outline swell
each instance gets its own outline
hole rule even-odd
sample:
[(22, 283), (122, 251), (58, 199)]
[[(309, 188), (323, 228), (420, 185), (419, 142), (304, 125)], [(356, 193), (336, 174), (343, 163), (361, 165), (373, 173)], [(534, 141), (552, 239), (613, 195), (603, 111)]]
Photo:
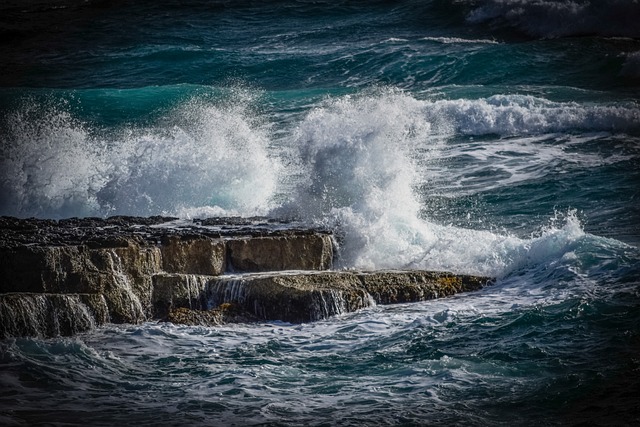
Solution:
[[(201, 85), (236, 79), (257, 83), (268, 90), (329, 87), (363, 87), (382, 83), (413, 90), (427, 90), (435, 85), (454, 84), (557, 84), (596, 88), (622, 88), (636, 90), (637, 74), (633, 52), (639, 51), (634, 17), (638, 15), (637, 5), (621, 0), (613, 2), (539, 2), (486, 0), (481, 2), (421, 2), (350, 4), (299, 2), (277, 2), (266, 8), (258, 2), (229, 3), (196, 1), (183, 6), (173, 2), (134, 4), (95, 2), (58, 2), (52, 6), (37, 2), (22, 8), (6, 5), (6, 22), (0, 21), (0, 26), (21, 41), (19, 50), (10, 40), (0, 43), (0, 51), (5, 59), (0, 66), (0, 85), (7, 87), (132, 88), (141, 86), (187, 84)], [(588, 33), (596, 36), (572, 40), (541, 40), (520, 44), (521, 38), (511, 36), (524, 30), (541, 39)], [(602, 35), (628, 37), (602, 39)]]
[(637, 24), (637, 18), (640, 14), (640, 7), (637, 3), (623, 0), (606, 1), (602, 0), (580, 1), (571, 1), (549, 0), (533, 2), (522, 0), (485, 0), (478, 2), (466, 2), (472, 7), (467, 16), (467, 21), (473, 24), (488, 24), (493, 28), (510, 28), (528, 35), (538, 37), (561, 37), (591, 35), (627, 37), (638, 38), (640, 34)]

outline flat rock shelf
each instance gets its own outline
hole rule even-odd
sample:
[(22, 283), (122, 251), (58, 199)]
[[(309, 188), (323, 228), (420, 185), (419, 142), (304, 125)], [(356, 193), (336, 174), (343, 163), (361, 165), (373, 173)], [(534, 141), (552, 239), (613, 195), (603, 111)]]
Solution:
[(73, 218), (59, 221), (0, 217), (0, 338), (28, 336), (50, 337), (84, 332), (106, 323), (137, 323), (154, 320), (186, 324), (211, 326), (232, 322), (281, 321), (296, 323), (314, 321), (380, 304), (416, 302), (479, 289), (491, 283), (492, 278), (431, 271), (368, 271), (332, 270), (336, 243), (331, 230), (305, 226), (296, 222), (263, 218), (217, 218), (190, 220), (162, 217), (119, 217), (105, 218)]

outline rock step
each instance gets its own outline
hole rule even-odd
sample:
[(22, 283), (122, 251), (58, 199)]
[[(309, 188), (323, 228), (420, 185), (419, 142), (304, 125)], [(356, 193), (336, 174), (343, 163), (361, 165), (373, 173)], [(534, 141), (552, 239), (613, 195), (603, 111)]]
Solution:
[(207, 275), (220, 275), (226, 272), (294, 269), (317, 270), (330, 268), (333, 256), (333, 244), (331, 235), (326, 233), (291, 234), (274, 232), (269, 236), (238, 236), (221, 238), (195, 234), (183, 235), (167, 234), (162, 236), (156, 245), (130, 238), (118, 241), (119, 246), (94, 248), (86, 244), (58, 246), (27, 245), (0, 248), (0, 294), (23, 292), (30, 293), (63, 294), (96, 294), (105, 296), (112, 323), (137, 323), (151, 318), (153, 314), (151, 303), (152, 276), (162, 272)]
[(219, 275), (229, 272), (248, 272), (290, 270), (325, 270), (331, 268), (333, 257), (333, 246), (331, 234), (310, 233), (305, 235), (281, 235), (253, 237), (215, 238), (198, 235), (177, 236), (167, 235), (156, 245), (141, 244), (134, 239), (122, 241), (118, 247), (93, 248), (88, 245), (42, 246), (30, 245), (0, 249), (0, 293), (17, 292), (81, 293), (100, 293), (104, 290), (106, 275), (125, 274), (135, 278), (162, 272), (208, 275)]
[(180, 323), (217, 324), (232, 321), (278, 320), (293, 322), (313, 321), (375, 305), (419, 301), (477, 289), (490, 282), (489, 278), (422, 271), (389, 271), (375, 272), (331, 271), (334, 254), (333, 237), (328, 230), (301, 228), (293, 223), (253, 218), (227, 218), (187, 221), (161, 217), (143, 218), (126, 217), (71, 219), (59, 221), (0, 217), (0, 338), (11, 336), (51, 336), (75, 334), (105, 323), (137, 323), (152, 319), (164, 319)]
[[(276, 273), (261, 273), (221, 276), (217, 277), (177, 274), (163, 274), (154, 276), (153, 303), (156, 315), (161, 318), (170, 318), (175, 309), (180, 309), (185, 319), (185, 310), (204, 311), (228, 304), (254, 318), (269, 321), (278, 320), (295, 323), (314, 321), (379, 304), (417, 302), (451, 295), (461, 292), (477, 290), (490, 283), (491, 279), (485, 277), (428, 271), (387, 271), (365, 272), (343, 271), (287, 271)], [(194, 314), (197, 324), (207, 323)]]
[(0, 294), (0, 340), (7, 337), (34, 336), (48, 337), (73, 334), (90, 330), (105, 323), (136, 323), (151, 318), (183, 324), (212, 326), (232, 322), (271, 321), (278, 320), (295, 323), (314, 321), (380, 304), (415, 302), (448, 296), (461, 292), (477, 290), (493, 281), (486, 277), (427, 271), (384, 271), (368, 272), (346, 271), (295, 271), (237, 274), (220, 276), (168, 273), (151, 275), (151, 314), (147, 319), (143, 314), (144, 309), (135, 297), (113, 293), (35, 293), (29, 292)]

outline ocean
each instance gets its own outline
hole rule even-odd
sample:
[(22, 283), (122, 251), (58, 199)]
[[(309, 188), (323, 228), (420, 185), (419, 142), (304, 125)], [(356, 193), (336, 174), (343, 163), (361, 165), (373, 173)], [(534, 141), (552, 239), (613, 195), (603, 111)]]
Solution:
[(0, 215), (47, 218), (166, 215), (189, 219), (220, 216), (263, 216), (292, 219), (333, 229), (339, 243), (335, 269), (427, 269), (493, 276), (497, 282), (478, 291), (429, 302), (375, 307), (308, 324), (272, 322), (204, 328), (152, 323), (106, 326), (72, 337), (7, 339), (0, 342), (0, 425), (414, 426), (425, 425), (639, 425), (640, 416), (640, 3), (632, 0), (585, 0), (211, 1), (4, 0), (0, 12)]

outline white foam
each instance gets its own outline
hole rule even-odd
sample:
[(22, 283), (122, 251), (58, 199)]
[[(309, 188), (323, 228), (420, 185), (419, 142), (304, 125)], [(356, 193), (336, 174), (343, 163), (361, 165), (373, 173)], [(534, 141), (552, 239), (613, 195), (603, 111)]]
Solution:
[[(546, 134), (524, 137), (515, 137), (503, 138), (492, 141), (467, 141), (456, 143), (449, 143), (433, 155), (434, 161), (430, 163), (428, 175), (432, 182), (431, 189), (446, 197), (474, 194), (541, 178), (555, 171), (569, 172), (573, 169), (600, 167), (630, 160), (635, 155), (617, 150), (606, 152), (600, 149), (589, 150), (581, 147), (606, 139), (610, 145), (617, 138), (606, 132), (589, 133), (578, 136), (563, 134)], [(464, 168), (451, 167), (457, 162), (464, 163)], [(629, 142), (633, 137), (623, 136)]]
[[(297, 129), (294, 141), (300, 152), (301, 165), (305, 178), (295, 188), (289, 208), (302, 217), (340, 227), (340, 232), (344, 234), (342, 255), (345, 265), (379, 265), (384, 261), (376, 257), (365, 260), (366, 247), (378, 247), (391, 253), (407, 250), (406, 236), (393, 236), (399, 232), (413, 233), (414, 228), (411, 224), (416, 218), (420, 206), (412, 191), (416, 171), (411, 153), (416, 146), (423, 146), (431, 127), (422, 114), (422, 103), (403, 94), (391, 93), (381, 96), (345, 97), (330, 101), (325, 105), (310, 112)], [(391, 223), (398, 225), (389, 229)]]
[(502, 136), (536, 134), (565, 131), (572, 129), (599, 131), (603, 130), (630, 131), (638, 131), (640, 120), (640, 109), (637, 104), (631, 103), (614, 105), (606, 104), (579, 104), (575, 102), (555, 102), (527, 95), (497, 95), (482, 99), (474, 99), (440, 100), (429, 103), (424, 110), (430, 120), (447, 120), (460, 134), (473, 135), (495, 134)]
[(440, 43), (445, 44), (499, 44), (499, 42), (495, 40), (487, 39), (467, 39), (455, 37), (423, 37), (422, 40)]
[(66, 110), (50, 109), (42, 116), (37, 105), (28, 104), (25, 108), (8, 116), (9, 131), (4, 140), (2, 156), (0, 166), (2, 173), (0, 184), (1, 193), (2, 214), (21, 215), (55, 215), (66, 216), (91, 214), (99, 208), (96, 194), (105, 184), (107, 179), (103, 163), (99, 160), (100, 152), (90, 143), (90, 136), (84, 125), (76, 120)]
[(143, 134), (126, 138), (117, 150), (111, 152), (114, 156), (109, 163), (115, 167), (117, 179), (109, 183), (116, 188), (116, 194), (108, 199), (117, 207), (133, 202), (138, 212), (150, 212), (181, 213), (205, 207), (220, 211), (253, 214), (264, 212), (275, 189), (279, 167), (278, 162), (270, 157), (267, 151), (269, 140), (266, 130), (251, 122), (243, 104), (220, 107), (194, 101), (182, 106), (170, 120), (174, 123), (167, 133), (145, 130)]
[(402, 38), (391, 37), (383, 41), (382, 43), (403, 43), (408, 41), (408, 39)]

